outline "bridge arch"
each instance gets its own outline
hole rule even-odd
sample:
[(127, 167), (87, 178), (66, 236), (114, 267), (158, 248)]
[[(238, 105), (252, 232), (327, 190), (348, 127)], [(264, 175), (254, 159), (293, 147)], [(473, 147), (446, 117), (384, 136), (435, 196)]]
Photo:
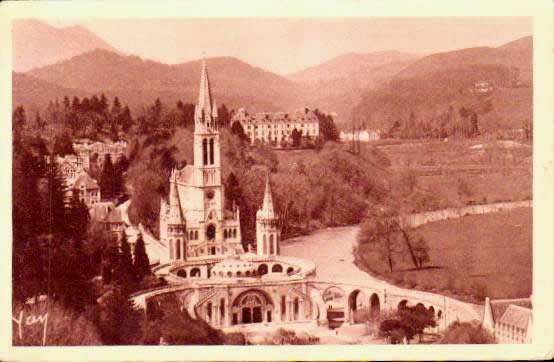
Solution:
[(344, 322), (346, 316), (348, 305), (346, 299), (347, 297), (345, 292), (342, 288), (335, 286), (331, 286), (323, 291), (322, 296), (323, 301), (325, 305), (326, 311), (326, 315), (330, 328), (336, 328)]
[(379, 296), (375, 293), (373, 293), (370, 298), (369, 302), (370, 306), (370, 318), (374, 319), (378, 317), (380, 313), (380, 303)]
[(268, 265), (266, 264), (262, 264), (258, 267), (257, 271), (259, 276), (260, 275), (261, 276), (268, 273)]
[(404, 299), (400, 301), (397, 306), (397, 310), (401, 310), (407, 307), (408, 301), (409, 300)]

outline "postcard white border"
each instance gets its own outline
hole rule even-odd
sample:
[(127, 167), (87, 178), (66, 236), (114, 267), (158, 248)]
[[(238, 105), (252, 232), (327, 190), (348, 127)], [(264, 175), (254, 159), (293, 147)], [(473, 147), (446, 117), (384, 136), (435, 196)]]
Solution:
[[(391, 0), (385, 1), (339, 0), (255, 1), (190, 0), (156, 2), (152, 1), (116, 2), (100, 1), (4, 2), (0, 4), (0, 77), (3, 86), (0, 90), (0, 130), (6, 139), (0, 146), (5, 168), (0, 174), (1, 205), (0, 228), (3, 236), (1, 257), (0, 326), (0, 358), (4, 360), (270, 360), (384, 360), (397, 359), (420, 360), (455, 359), (459, 360), (478, 359), (510, 360), (515, 359), (538, 359), (551, 357), (554, 339), (553, 296), (552, 280), (554, 275), (553, 230), (554, 221), (553, 174), (554, 132), (552, 112), (553, 50), (552, 2), (547, 0), (527, 1), (506, 0), (498, 1)], [(429, 345), (281, 346), (269, 347), (247, 346), (210, 346), (154, 347), (140, 346), (118, 347), (11, 347), (11, 114), (11, 20), (15, 18), (118, 18), (127, 17), (148, 18), (171, 17), (294, 17), (455, 16), (533, 16), (534, 56), (534, 177), (533, 185), (534, 203), (533, 215), (534, 223), (533, 273), (534, 341), (531, 345), (459, 345), (441, 346)]]

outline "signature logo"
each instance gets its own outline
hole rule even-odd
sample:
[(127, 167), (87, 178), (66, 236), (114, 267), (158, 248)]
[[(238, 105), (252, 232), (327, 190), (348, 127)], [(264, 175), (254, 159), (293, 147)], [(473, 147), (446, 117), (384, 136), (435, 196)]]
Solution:
[(47, 328), (48, 318), (48, 313), (36, 315), (30, 315), (25, 318), (23, 309), (21, 310), (17, 318), (12, 316), (12, 321), (17, 324), (18, 328), (18, 333), (20, 341), (24, 341), (23, 340), (24, 331), (25, 327), (29, 327), (38, 324), (42, 324), (43, 330), (43, 340), (42, 345), (44, 346), (46, 343)]

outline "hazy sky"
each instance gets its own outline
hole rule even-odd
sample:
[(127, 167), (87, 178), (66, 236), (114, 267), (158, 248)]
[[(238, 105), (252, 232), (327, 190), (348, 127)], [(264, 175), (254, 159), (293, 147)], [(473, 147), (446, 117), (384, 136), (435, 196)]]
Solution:
[(198, 59), (204, 50), (207, 56), (235, 56), (253, 65), (281, 74), (285, 74), (318, 64), (341, 54), (352, 52), (362, 53), (386, 50), (395, 50), (423, 54), (476, 46), (496, 46), (532, 34), (532, 19), (520, 17), (424, 18), (225, 18), (221, 19), (207, 18), (96, 20), (71, 21), (64, 19), (49, 19), (48, 23), (58, 27), (79, 24), (88, 28), (120, 51), (171, 64)]

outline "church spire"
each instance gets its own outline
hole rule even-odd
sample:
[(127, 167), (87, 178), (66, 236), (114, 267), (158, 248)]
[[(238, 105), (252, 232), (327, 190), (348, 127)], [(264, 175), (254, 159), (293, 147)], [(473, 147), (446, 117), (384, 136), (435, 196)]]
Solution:
[(261, 215), (263, 219), (274, 219), (275, 217), (273, 205), (272, 195), (271, 188), (269, 180), (269, 176), (270, 175), (266, 174), (266, 182), (263, 202)]
[(170, 179), (169, 202), (169, 224), (184, 224), (184, 216), (183, 218), (177, 187), (177, 172), (174, 168), (171, 172)]
[(209, 81), (208, 72), (205, 59), (203, 57), (202, 62), (202, 66), (200, 84), (198, 103), (197, 106), (206, 118), (211, 116), (212, 112), (212, 98), (210, 85)]

